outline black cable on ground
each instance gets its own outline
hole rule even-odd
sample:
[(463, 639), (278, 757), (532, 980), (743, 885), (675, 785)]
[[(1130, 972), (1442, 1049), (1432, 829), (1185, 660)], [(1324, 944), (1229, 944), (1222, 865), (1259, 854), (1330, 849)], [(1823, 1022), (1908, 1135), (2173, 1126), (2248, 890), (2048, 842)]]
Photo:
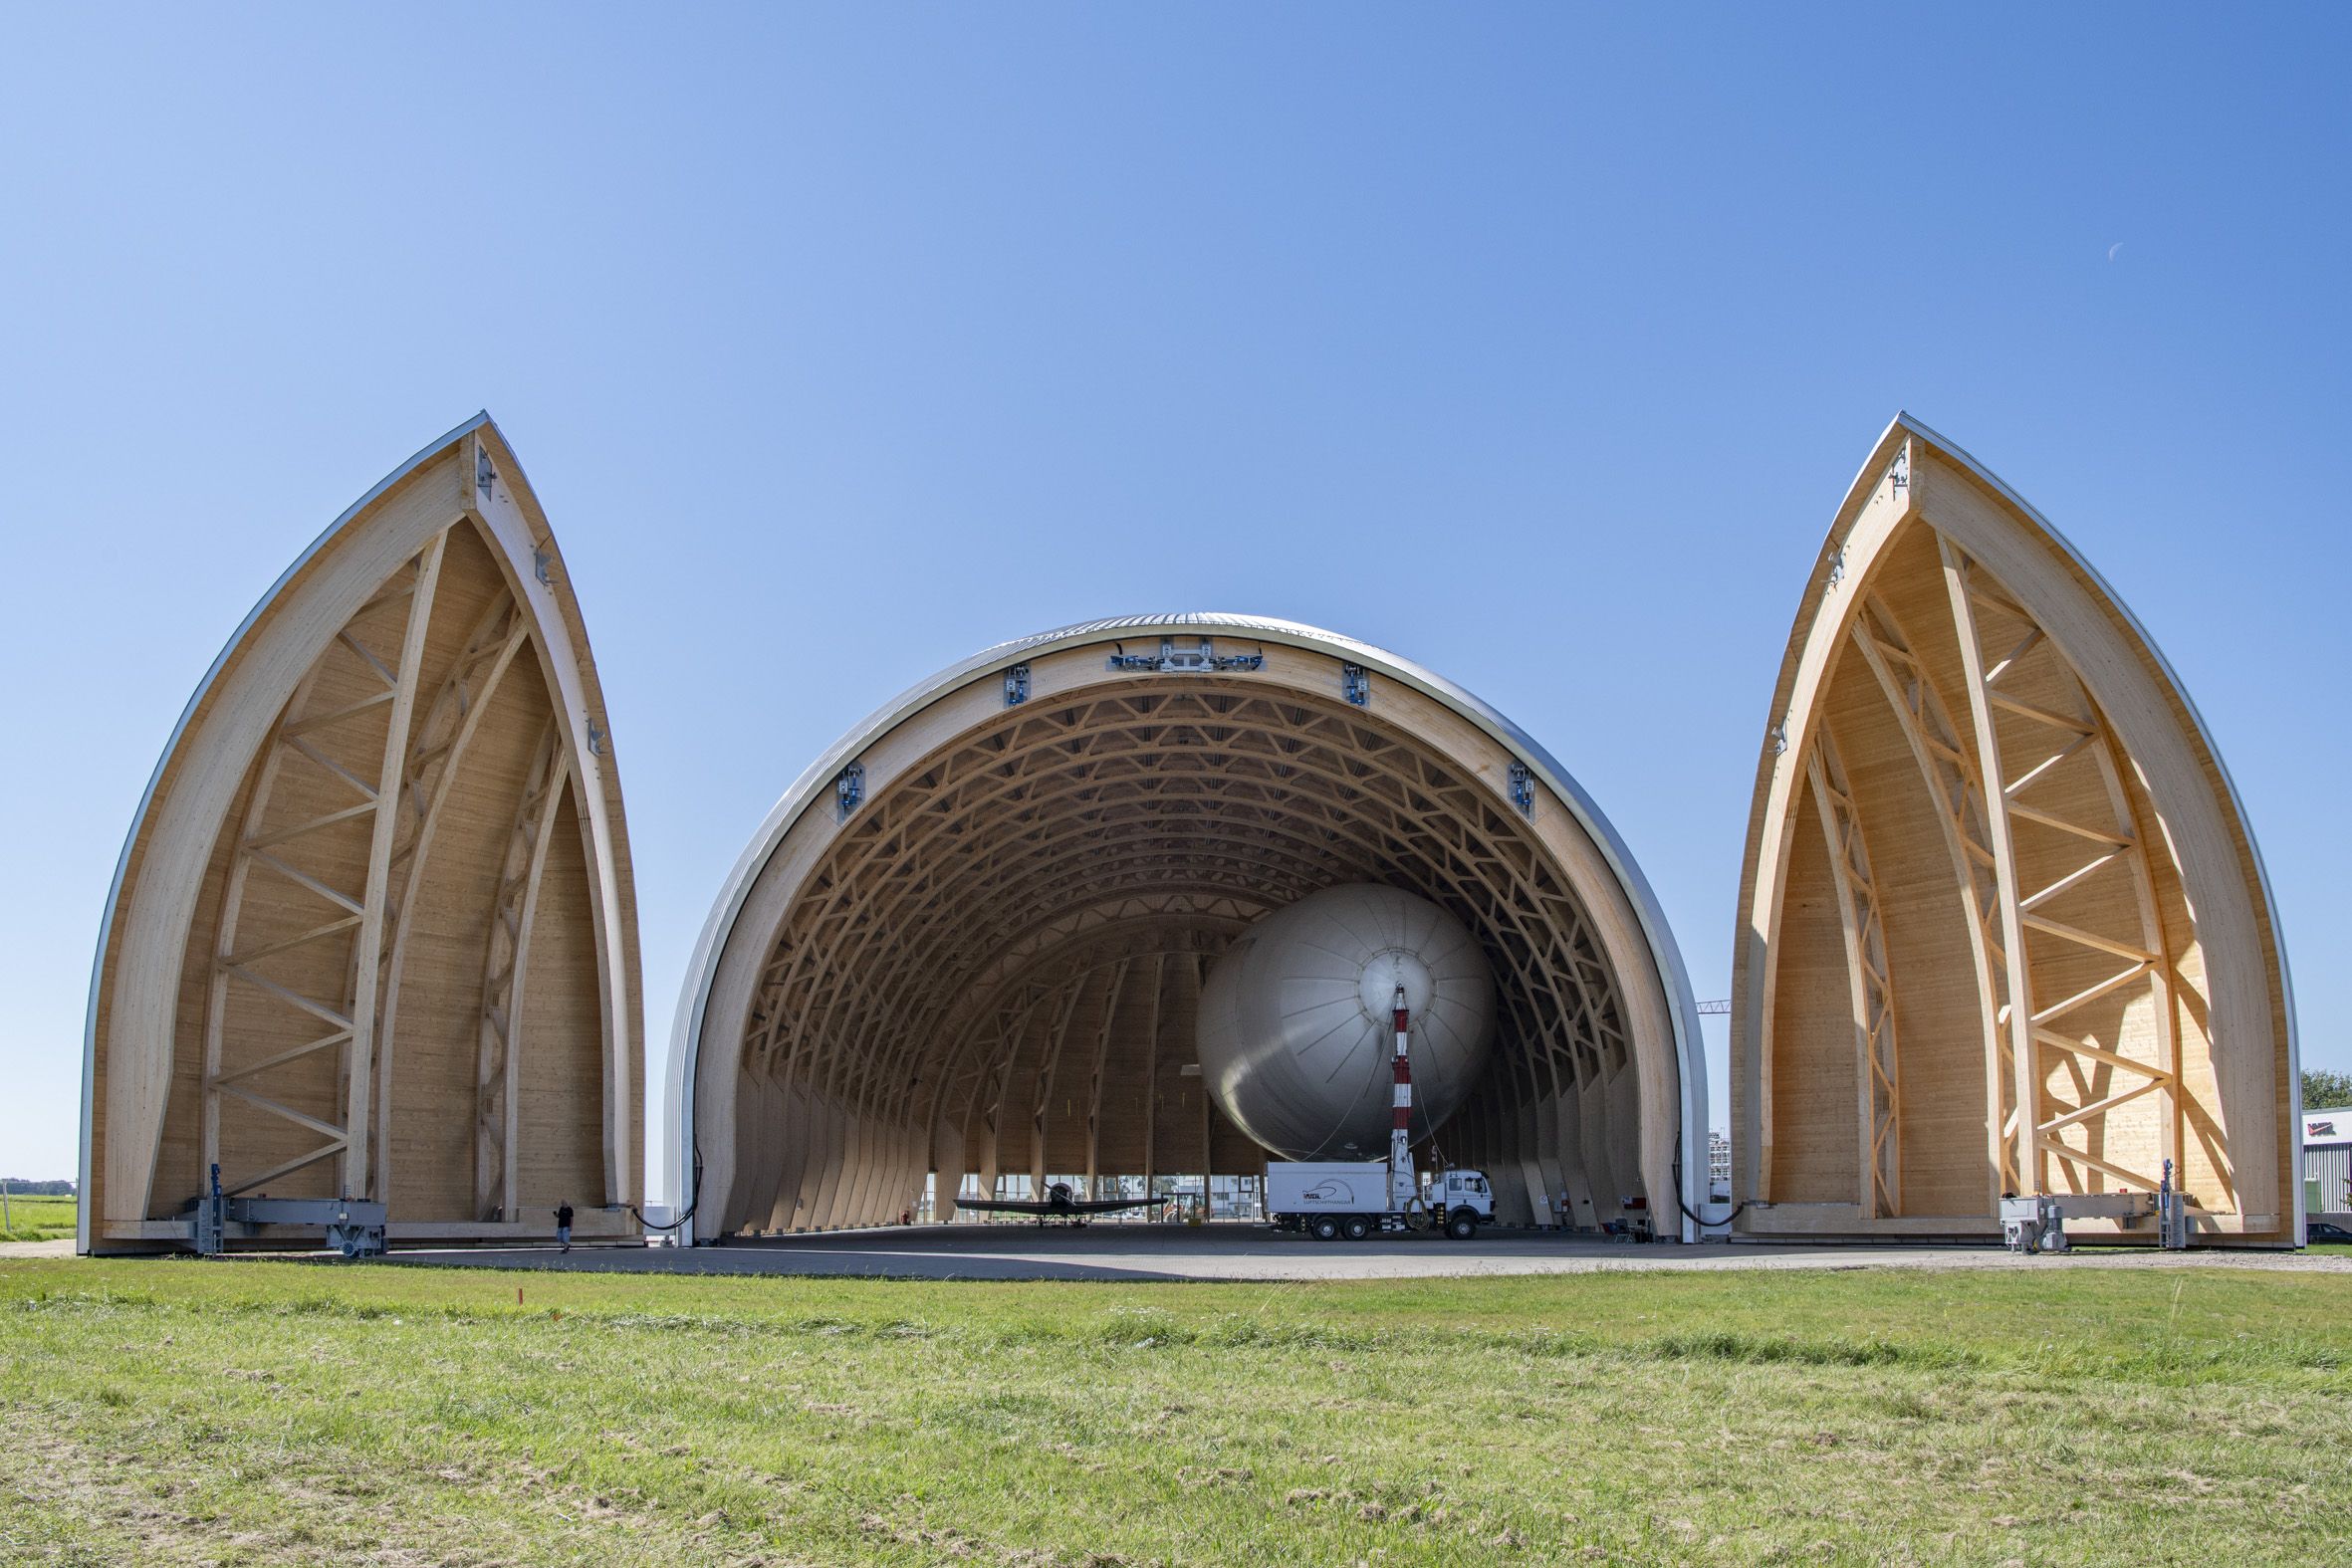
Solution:
[(703, 1172), (703, 1161), (697, 1144), (694, 1165), (694, 1189), (687, 1208), (670, 1222), (658, 1225), (649, 1221), (635, 1205), (621, 1205), (644, 1228), (651, 1231), (671, 1232), (676, 1230), (692, 1219), (699, 1205), (699, 1193)]
[(1683, 1140), (1678, 1131), (1672, 1170), (1677, 1206), (1683, 1215), (1703, 1230), (1718, 1226), (1728, 1228), (1749, 1206), (1749, 1201), (1743, 1201), (1721, 1221), (1709, 1221), (1691, 1210), (1685, 1203), (1680, 1181), (1680, 1172), (1682, 1164)]

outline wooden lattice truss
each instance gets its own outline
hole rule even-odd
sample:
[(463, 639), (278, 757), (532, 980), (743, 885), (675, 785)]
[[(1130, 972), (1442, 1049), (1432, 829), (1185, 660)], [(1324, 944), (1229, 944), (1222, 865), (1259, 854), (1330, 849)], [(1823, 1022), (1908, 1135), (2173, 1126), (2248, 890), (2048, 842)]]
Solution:
[(1380, 713), (1344, 701), (1336, 659), (1313, 694), (1245, 673), (1095, 680), (1058, 700), (1042, 694), (951, 730), (870, 797), (830, 806), (829, 843), (802, 869), (746, 994), (730, 1130), (695, 1129), (707, 1168), (714, 1138), (728, 1140), (724, 1199), (704, 1190), (725, 1232), (825, 1228), (896, 1218), (935, 1170), (948, 1196), (968, 1173), (992, 1188), (1001, 1173), (1079, 1178), (1260, 1170), (1265, 1156), (1217, 1112), (1193, 1068), (1193, 1021), (1205, 969), (1249, 921), (1319, 888), (1360, 880), (1406, 887), (1450, 908), (1483, 938), (1499, 982), (1498, 1069), (1442, 1137), (1451, 1155), (1508, 1164), (1528, 1204), (1572, 1189), (1603, 1218), (1644, 1185), (1625, 991), (1577, 889), (1508, 794), (1501, 765), (1484, 776)]
[[(161, 1239), (177, 1207), (218, 1180), (223, 1193), (384, 1199), (397, 1236), (513, 1233), (529, 1203), (634, 1201), (636, 1142), (625, 1111), (638, 1047), (620, 1000), (633, 994), (634, 940), (618, 846), (618, 792), (599, 754), (583, 771), (573, 691), (589, 691), (552, 547), (495, 436), (479, 422), (429, 454), (331, 534), (234, 642), (166, 762), (125, 863), (124, 903), (112, 919), (92, 1071), (107, 1084), (92, 1162), (108, 1195), (94, 1243)], [(200, 871), (177, 943), (189, 959), (175, 977), (120, 955), (137, 925), (178, 866)], [(158, 1008), (178, 1019), (143, 1058), (123, 1022)], [(196, 798), (211, 782), (235, 788), (209, 830)], [(272, 704), (271, 670), (292, 683)]]
[(1746, 1142), (1741, 1195), (1757, 1202), (1750, 1229), (1964, 1231), (1989, 1227), (2002, 1193), (2155, 1192), (2168, 1173), (2200, 1206), (2209, 1232), (2281, 1232), (2277, 1123), (2285, 1106), (2283, 985), (2251, 843), (2188, 706), (2128, 618), (2037, 518), (1915, 427), (1899, 425), (1842, 518), (1783, 669), (1777, 722), (1763, 764), (1743, 895), (1747, 923), (1736, 984), (1735, 1098)]

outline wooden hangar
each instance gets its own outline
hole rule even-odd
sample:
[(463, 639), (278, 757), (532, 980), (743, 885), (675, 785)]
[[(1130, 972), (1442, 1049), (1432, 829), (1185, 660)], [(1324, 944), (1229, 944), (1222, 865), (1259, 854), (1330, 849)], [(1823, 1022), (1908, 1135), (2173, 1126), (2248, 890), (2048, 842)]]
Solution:
[(2088, 1238), (2155, 1239), (2148, 1202), (2171, 1171), (2195, 1239), (2289, 1244), (2299, 1240), (2289, 1122), (2297, 1087), (2291, 1000), (2271, 899), (2244, 813), (2201, 720), (2151, 640), (2085, 560), (2015, 494), (1943, 438), (1903, 416), (1888, 429), (1848, 495), (1817, 560), (1778, 675), (1747, 838), (1734, 980), (1732, 1087), (1737, 1231), (1755, 1236), (1998, 1235), (2002, 1195), (2077, 1195), (2074, 1212), (2125, 1211), (2068, 1225)]
[(94, 975), (86, 1039), (82, 1250), (318, 1243), (318, 1200), (352, 1200), (397, 1241), (525, 1239), (553, 1232), (555, 1205), (575, 1205), (582, 1234), (633, 1235), (641, 1172), (638, 941), (619, 787), (588, 644), (559, 549), (512, 453), (486, 415), (462, 425), (402, 465), (323, 534), (264, 596), (199, 685), (151, 780), (117, 869)]
[(1393, 655), (1289, 621), (1179, 614), (1083, 624), (990, 650), (905, 694), (846, 737), (805, 774), (762, 825), (721, 893), (690, 965), (671, 1052), (672, 1175), (694, 1238), (886, 1223), (915, 1206), (934, 1172), (944, 1219), (962, 1179), (1064, 1176), (1258, 1174), (1266, 1157), (1203, 1093), (1192, 1040), (1204, 969), (1250, 922), (1308, 893), (1347, 882), (1384, 882), (1443, 904), (1480, 936), (1497, 978), (1496, 1068), (1437, 1137), (1445, 1155), (1494, 1175), (1500, 1217), (1548, 1222), (1563, 1191), (1576, 1224), (1655, 1215), (1661, 1234), (1682, 1234), (1675, 1195), (1704, 1192), (1705, 1075), (1694, 1006), (1667, 926), (1631, 858), (1592, 802), (1540, 748), (1469, 694)]
[[(1207, 967), (1254, 921), (1320, 889), (1377, 882), (1440, 904), (1474, 933), (1496, 980), (1493, 1064), (1426, 1153), (1491, 1175), (1499, 1220), (1584, 1227), (1627, 1221), (1688, 1239), (1705, 1186), (1705, 1052), (1674, 938), (1625, 845), (1563, 768), (1499, 714), (1423, 667), (1328, 632), (1265, 618), (1180, 614), (1086, 623), (991, 649), (902, 695), (819, 759), (767, 817), (721, 891), (690, 962), (670, 1049), (667, 1165), (687, 1240), (875, 1224), (902, 1216), (934, 1180), (944, 1219), (962, 1182), (1257, 1174), (1267, 1157), (1205, 1093), (1193, 1041)], [(142, 799), (111, 893), (89, 1002), (84, 1112), (83, 1250), (534, 1239), (569, 1202), (583, 1236), (641, 1236), (639, 959), (626, 832), (594, 667), (560, 555), (511, 450), (481, 416), (411, 458), (327, 531), (262, 599), (197, 689)], [(1741, 885), (1732, 1023), (1735, 1232), (1749, 1237), (1996, 1236), (2005, 1194), (2054, 1195), (2085, 1238), (2154, 1239), (2147, 1200), (2170, 1179), (2198, 1239), (2291, 1245), (2298, 1237), (2293, 1011), (2271, 901), (2243, 814), (2201, 721), (2149, 638), (2070, 545), (1975, 461), (1906, 417), (1888, 429), (1836, 517), (1785, 651), (1758, 775)]]

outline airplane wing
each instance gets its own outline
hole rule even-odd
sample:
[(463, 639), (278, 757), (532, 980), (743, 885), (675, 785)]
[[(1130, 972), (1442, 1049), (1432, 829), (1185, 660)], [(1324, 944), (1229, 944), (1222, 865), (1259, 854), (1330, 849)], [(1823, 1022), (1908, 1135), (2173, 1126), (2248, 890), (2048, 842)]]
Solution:
[(976, 1212), (1003, 1213), (1042, 1218), (1083, 1216), (1156, 1206), (1168, 1201), (1164, 1198), (1055, 1202), (1051, 1200), (975, 1200), (958, 1198), (955, 1202), (958, 1209)]

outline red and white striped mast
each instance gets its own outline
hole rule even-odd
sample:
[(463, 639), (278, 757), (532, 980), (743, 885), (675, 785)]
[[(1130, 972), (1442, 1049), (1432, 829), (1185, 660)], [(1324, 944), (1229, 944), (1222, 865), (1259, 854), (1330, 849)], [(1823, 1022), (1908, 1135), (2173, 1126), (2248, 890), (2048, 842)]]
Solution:
[(1416, 1196), (1418, 1186), (1410, 1155), (1410, 1123), (1413, 1101), (1408, 1045), (1410, 1016), (1404, 985), (1396, 986), (1393, 1001), (1394, 1047), (1393, 1066), (1394, 1077), (1393, 1114), (1389, 1160), (1392, 1203), (1400, 1207)]

